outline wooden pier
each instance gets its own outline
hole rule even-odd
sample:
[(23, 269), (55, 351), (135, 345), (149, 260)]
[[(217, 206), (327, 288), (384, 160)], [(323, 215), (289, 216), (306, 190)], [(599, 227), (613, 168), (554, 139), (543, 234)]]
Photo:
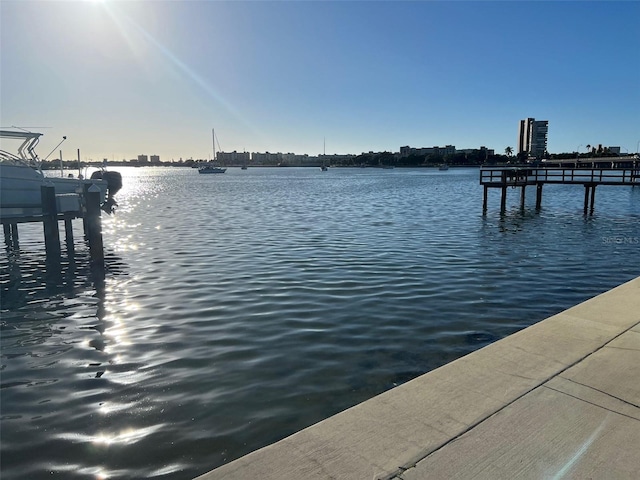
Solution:
[(593, 167), (546, 167), (483, 167), (480, 171), (480, 184), (484, 187), (483, 202), (483, 213), (487, 211), (488, 188), (501, 188), (501, 212), (505, 212), (507, 191), (508, 187), (516, 188), (520, 186), (520, 207), (524, 208), (526, 186), (536, 186), (536, 210), (541, 208), (543, 185), (548, 184), (568, 184), (583, 185), (585, 190), (584, 203), (584, 214), (593, 214), (596, 187), (600, 185), (619, 186), (640, 186), (640, 164), (635, 160), (629, 168)]
[(86, 185), (82, 194), (56, 194), (54, 186), (41, 186), (41, 192), (42, 204), (39, 212), (30, 211), (24, 214), (0, 214), (0, 221), (3, 227), (5, 243), (8, 248), (15, 249), (19, 248), (18, 225), (26, 223), (43, 223), (45, 249), (48, 258), (59, 259), (61, 252), (59, 232), (59, 222), (64, 222), (67, 249), (72, 251), (74, 242), (72, 220), (82, 217), (85, 237), (89, 245), (91, 262), (94, 265), (104, 265), (104, 255), (101, 224), (100, 189), (94, 185)]

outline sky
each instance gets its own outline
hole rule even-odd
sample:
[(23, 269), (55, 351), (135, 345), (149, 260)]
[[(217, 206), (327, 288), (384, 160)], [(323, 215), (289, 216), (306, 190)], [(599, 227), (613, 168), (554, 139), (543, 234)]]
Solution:
[(212, 128), (223, 151), (276, 152), (316, 155), (399, 150), (401, 146), (424, 147), (454, 145), (459, 149), (485, 146), (502, 154), (507, 146), (517, 149), (518, 120), (530, 117), (549, 121), (548, 150), (552, 153), (586, 151), (586, 145), (620, 146), (623, 153), (640, 149), (640, 2), (440, 1), (253, 1), (1, 0), (0, 5), (0, 127), (16, 126), (44, 133), (38, 150), (43, 158), (66, 135), (62, 157), (74, 159), (78, 148), (84, 160), (121, 160), (156, 154), (164, 161), (212, 156)]

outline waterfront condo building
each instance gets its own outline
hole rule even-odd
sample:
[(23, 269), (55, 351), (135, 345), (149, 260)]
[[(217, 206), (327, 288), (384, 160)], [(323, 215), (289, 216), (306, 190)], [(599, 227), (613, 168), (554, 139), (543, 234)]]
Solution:
[(518, 141), (518, 154), (525, 152), (529, 156), (542, 159), (547, 150), (548, 120), (537, 121), (533, 118), (528, 118), (520, 121)]

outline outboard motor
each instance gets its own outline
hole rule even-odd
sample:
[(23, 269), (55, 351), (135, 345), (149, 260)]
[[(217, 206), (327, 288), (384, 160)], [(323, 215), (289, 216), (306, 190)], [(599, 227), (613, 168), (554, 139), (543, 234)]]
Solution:
[(117, 203), (113, 197), (123, 186), (121, 173), (114, 171), (107, 171), (101, 170), (92, 173), (91, 179), (104, 179), (107, 183), (107, 200), (103, 203), (101, 207), (106, 213), (110, 214), (114, 212)]

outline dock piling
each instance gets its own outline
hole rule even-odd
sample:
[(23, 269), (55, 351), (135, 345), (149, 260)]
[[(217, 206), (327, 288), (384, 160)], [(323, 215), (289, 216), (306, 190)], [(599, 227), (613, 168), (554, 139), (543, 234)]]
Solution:
[(488, 188), (485, 184), (484, 188), (483, 199), (483, 214), (486, 213), (487, 209), (488, 197)]
[(85, 235), (89, 243), (91, 264), (104, 263), (104, 257), (103, 242), (101, 228), (100, 190), (98, 186), (92, 185), (86, 191), (85, 199), (86, 203), (85, 228)]
[(72, 216), (68, 214), (65, 214), (64, 222), (65, 224), (65, 239), (67, 250), (67, 252), (74, 252), (74, 238), (73, 233)]
[(541, 207), (542, 195), (543, 183), (537, 183), (536, 188), (536, 205), (535, 207), (538, 211)]
[(60, 257), (60, 247), (59, 232), (57, 216), (57, 209), (55, 191), (55, 187), (43, 185), (41, 188), (41, 197), (43, 217), (43, 223), (45, 242), (45, 248), (47, 256), (56, 257)]
[(17, 223), (12, 223), (11, 226), (11, 239), (12, 245), (14, 248), (18, 248), (19, 244), (18, 226)]
[(584, 187), (585, 191), (584, 202), (584, 215), (587, 215), (588, 211), (589, 196), (590, 196), (589, 188), (590, 188), (588, 184), (585, 184)]
[(16, 247), (18, 240), (18, 235), (17, 224), (5, 223), (3, 225), (5, 244), (8, 247)]
[(595, 192), (596, 184), (585, 184), (584, 187), (585, 187), (584, 210), (584, 215), (588, 214), (593, 215), (594, 211), (595, 196)]

